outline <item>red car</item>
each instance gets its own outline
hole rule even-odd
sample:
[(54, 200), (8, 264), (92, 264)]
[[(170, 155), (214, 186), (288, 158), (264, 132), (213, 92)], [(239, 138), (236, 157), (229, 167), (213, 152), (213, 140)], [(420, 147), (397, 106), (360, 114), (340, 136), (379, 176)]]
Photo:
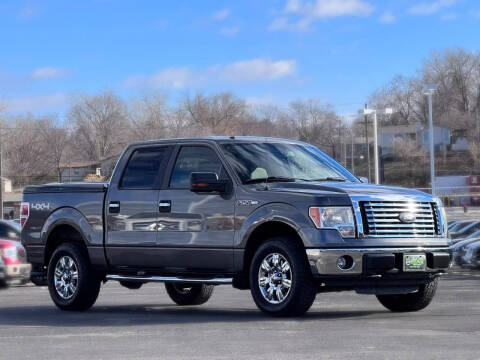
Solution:
[(29, 281), (31, 270), (31, 265), (27, 263), (26, 256), (26, 252), (20, 241), (20, 225), (12, 221), (0, 220), (0, 256), (3, 264), (0, 276), (0, 287), (6, 287), (8, 284), (16, 282), (25, 283)]

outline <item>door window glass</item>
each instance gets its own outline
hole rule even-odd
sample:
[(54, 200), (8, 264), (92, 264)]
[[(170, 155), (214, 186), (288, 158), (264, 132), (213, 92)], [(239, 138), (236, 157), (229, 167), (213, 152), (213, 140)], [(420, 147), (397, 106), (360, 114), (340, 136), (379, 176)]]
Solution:
[(179, 154), (171, 177), (170, 186), (172, 188), (190, 188), (190, 174), (193, 172), (211, 172), (216, 173), (219, 178), (223, 178), (225, 176), (222, 172), (222, 165), (215, 152), (210, 148), (202, 146), (185, 146), (187, 147), (182, 147)]
[(146, 148), (135, 150), (135, 151), (130, 158), (120, 183), (120, 188), (150, 189), (154, 187), (159, 171), (161, 165), (166, 155), (166, 148)]

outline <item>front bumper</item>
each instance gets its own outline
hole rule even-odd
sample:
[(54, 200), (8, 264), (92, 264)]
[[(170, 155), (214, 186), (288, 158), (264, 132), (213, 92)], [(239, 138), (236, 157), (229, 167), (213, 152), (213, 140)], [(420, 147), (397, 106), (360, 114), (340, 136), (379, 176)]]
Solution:
[(5, 265), (5, 269), (4, 271), (6, 280), (27, 280), (30, 278), (31, 268), (31, 264), (12, 264), (10, 265)]
[[(403, 272), (402, 265), (403, 254), (426, 254), (427, 258), (427, 269), (419, 273), (428, 273), (428, 274), (441, 272), (450, 267), (452, 260), (451, 249), (448, 247), (409, 247), (407, 248), (364, 248), (306, 249), (307, 256), (313, 275), (317, 277), (334, 275), (332, 276), (364, 275), (369, 276), (379, 274), (379, 275), (386, 274), (392, 275), (402, 273), (403, 275), (412, 274), (418, 274), (418, 272)], [(351, 268), (343, 269), (337, 266), (337, 261), (341, 256), (350, 258), (352, 261)]]

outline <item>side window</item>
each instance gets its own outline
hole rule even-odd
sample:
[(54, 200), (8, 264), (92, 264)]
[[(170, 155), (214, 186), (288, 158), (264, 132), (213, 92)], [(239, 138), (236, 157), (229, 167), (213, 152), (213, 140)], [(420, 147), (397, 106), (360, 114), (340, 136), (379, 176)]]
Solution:
[(190, 184), (190, 174), (193, 172), (211, 172), (216, 173), (219, 178), (223, 178), (224, 176), (222, 165), (215, 152), (210, 148), (203, 146), (186, 146), (181, 148), (180, 152), (177, 158), (172, 174), (170, 182), (170, 187), (173, 188), (182, 189), (189, 188)]
[(166, 156), (167, 152), (167, 148), (163, 147), (164, 148), (148, 148), (135, 150), (128, 162), (120, 182), (120, 187), (124, 189), (128, 188), (143, 189), (152, 189), (158, 176), (160, 167)]

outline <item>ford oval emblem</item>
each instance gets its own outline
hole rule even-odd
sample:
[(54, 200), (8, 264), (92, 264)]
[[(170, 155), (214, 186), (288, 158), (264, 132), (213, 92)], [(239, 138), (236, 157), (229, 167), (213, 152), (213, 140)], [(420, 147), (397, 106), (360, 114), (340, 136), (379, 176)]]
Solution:
[(416, 216), (414, 213), (408, 212), (402, 212), (404, 213), (400, 213), (399, 218), (400, 221), (404, 223), (411, 223), (415, 222), (416, 218)]

